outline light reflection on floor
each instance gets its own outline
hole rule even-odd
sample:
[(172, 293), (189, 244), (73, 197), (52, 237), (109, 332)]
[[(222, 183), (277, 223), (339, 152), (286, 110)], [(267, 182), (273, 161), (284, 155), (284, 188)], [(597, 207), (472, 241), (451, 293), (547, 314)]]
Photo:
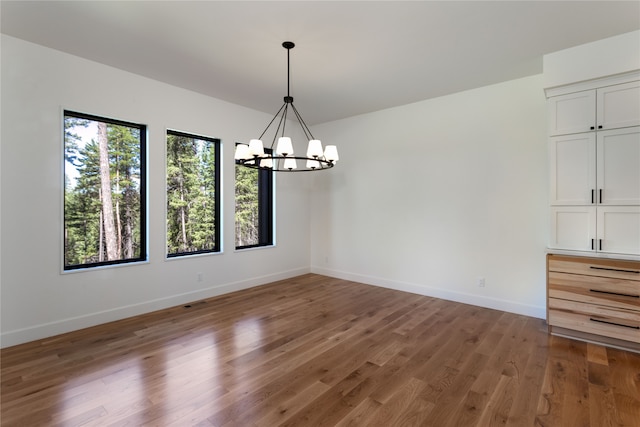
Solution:
[[(179, 426), (181, 417), (194, 412), (193, 406), (186, 396), (180, 395), (180, 390), (190, 389), (199, 392), (201, 402), (215, 402), (216, 398), (224, 394), (225, 390), (221, 383), (221, 364), (225, 362), (220, 360), (215, 331), (192, 333), (179, 343), (157, 343), (148, 347), (148, 353), (124, 353), (116, 363), (102, 364), (98, 362), (87, 365), (61, 386), (58, 396), (52, 396), (58, 403), (53, 408), (52, 422), (56, 425), (102, 425), (108, 421), (108, 425), (121, 421), (129, 425), (153, 424), (153, 420), (162, 419), (166, 422), (169, 411)], [(242, 342), (249, 338), (242, 335)]]

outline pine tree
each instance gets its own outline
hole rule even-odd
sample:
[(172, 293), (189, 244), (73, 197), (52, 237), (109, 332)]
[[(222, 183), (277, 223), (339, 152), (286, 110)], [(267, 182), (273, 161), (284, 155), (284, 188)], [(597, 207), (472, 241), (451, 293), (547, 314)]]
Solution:
[[(71, 116), (65, 116), (65, 157), (66, 163), (73, 166), (69, 172), (73, 177), (69, 176), (65, 169), (65, 266), (70, 266), (133, 258), (139, 255), (140, 247), (140, 178), (140, 129), (97, 121), (84, 120)], [(80, 127), (98, 129), (90, 141), (82, 141), (77, 134)]]
[(193, 192), (194, 183), (197, 183), (197, 149), (192, 138), (174, 135), (168, 135), (167, 144), (167, 186), (168, 204), (167, 208), (168, 218), (168, 253), (185, 252), (191, 251), (191, 239), (189, 227), (189, 218), (192, 201), (191, 193)]
[(235, 240), (236, 246), (243, 246), (255, 244), (259, 243), (259, 230), (258, 226), (259, 222), (258, 191), (258, 170), (245, 167), (240, 167), (236, 166), (236, 171), (235, 198), (236, 202), (235, 221)]
[(116, 214), (117, 228), (117, 242), (124, 259), (136, 257), (136, 248), (134, 230), (139, 228), (138, 220), (140, 212), (139, 208), (140, 204), (139, 192), (140, 169), (139, 129), (113, 125), (109, 129), (110, 162), (113, 166), (112, 181), (113, 202)]
[(118, 247), (114, 209), (112, 194), (109, 155), (109, 148), (107, 130), (107, 124), (103, 122), (98, 122), (98, 137), (100, 176), (100, 199), (102, 203), (101, 207), (105, 244), (106, 242), (106, 260), (110, 261), (120, 259), (120, 248)]

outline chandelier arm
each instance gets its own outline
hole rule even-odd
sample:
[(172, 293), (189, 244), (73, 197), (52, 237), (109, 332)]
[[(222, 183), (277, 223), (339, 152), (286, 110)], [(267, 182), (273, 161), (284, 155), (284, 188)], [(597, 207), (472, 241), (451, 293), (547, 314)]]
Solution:
[(293, 102), (291, 105), (294, 112), (302, 128), (306, 138), (310, 140), (315, 139), (312, 134), (302, 117), (295, 106), (294, 107)]
[[(284, 132), (284, 128), (283, 124), (285, 120), (286, 114), (286, 112), (288, 108), (287, 103), (283, 105), (284, 110), (280, 116), (280, 119), (274, 133), (273, 139), (270, 147), (272, 151), (273, 150), (281, 128), (283, 128), (283, 134)], [(273, 152), (272, 155), (273, 157)]]
[(278, 111), (271, 120), (267, 126), (258, 139), (262, 139), (262, 138), (265, 134), (269, 128), (275, 120), (280, 114), (283, 109), (285, 108), (286, 104), (287, 103), (283, 103), (283, 104)]

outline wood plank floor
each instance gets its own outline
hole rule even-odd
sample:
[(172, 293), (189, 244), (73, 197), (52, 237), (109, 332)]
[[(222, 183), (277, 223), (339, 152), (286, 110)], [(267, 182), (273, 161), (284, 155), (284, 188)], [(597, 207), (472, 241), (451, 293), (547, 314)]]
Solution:
[(311, 274), (174, 308), (1, 350), (1, 426), (437, 426), (640, 426), (640, 355), (547, 335), (545, 321)]

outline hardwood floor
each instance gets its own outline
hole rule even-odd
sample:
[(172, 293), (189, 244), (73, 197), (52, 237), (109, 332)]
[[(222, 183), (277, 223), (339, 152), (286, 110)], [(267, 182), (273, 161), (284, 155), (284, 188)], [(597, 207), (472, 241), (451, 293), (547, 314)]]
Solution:
[(640, 426), (640, 355), (548, 335), (543, 320), (310, 274), (291, 279), (174, 308), (1, 350), (1, 426), (396, 426)]

